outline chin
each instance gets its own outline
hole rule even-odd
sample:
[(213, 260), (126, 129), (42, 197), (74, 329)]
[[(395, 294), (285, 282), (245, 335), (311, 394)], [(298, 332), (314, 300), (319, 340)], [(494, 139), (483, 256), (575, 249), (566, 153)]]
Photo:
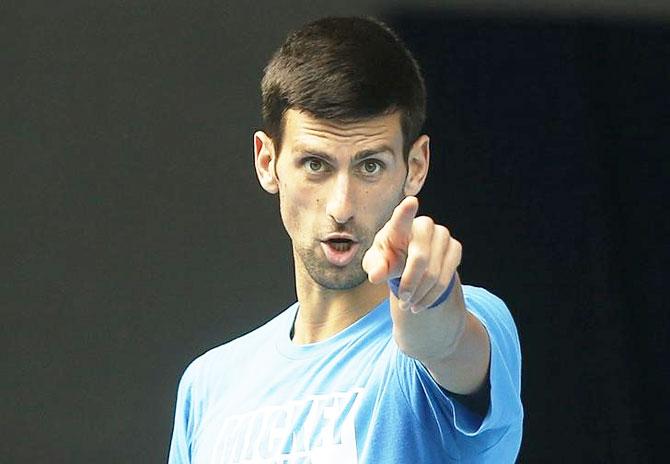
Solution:
[[(310, 276), (320, 286), (330, 290), (347, 290), (358, 287), (367, 280), (367, 275), (359, 265), (357, 270), (353, 269), (352, 263), (344, 268), (339, 268), (335, 270), (331, 269), (323, 270), (324, 269), (313, 270), (307, 269)], [(351, 266), (352, 269), (346, 269)]]

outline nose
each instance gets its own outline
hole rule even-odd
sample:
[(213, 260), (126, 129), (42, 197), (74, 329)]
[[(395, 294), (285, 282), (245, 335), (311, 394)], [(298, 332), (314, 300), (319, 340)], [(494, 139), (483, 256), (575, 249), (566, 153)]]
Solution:
[(351, 196), (352, 190), (348, 173), (341, 173), (335, 178), (335, 182), (331, 191), (327, 202), (326, 213), (335, 221), (340, 224), (344, 224), (353, 218), (354, 208)]

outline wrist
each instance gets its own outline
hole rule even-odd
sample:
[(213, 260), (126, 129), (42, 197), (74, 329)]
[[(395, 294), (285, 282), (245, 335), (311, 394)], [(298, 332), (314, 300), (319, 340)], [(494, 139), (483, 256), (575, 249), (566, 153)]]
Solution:
[[(453, 290), (455, 286), (456, 280), (456, 273), (454, 273), (450, 282), (445, 291), (439, 296), (437, 300), (430, 305), (427, 309), (431, 309), (438, 306), (448, 299)], [(397, 299), (399, 297), (399, 289), (401, 278), (397, 277), (388, 280), (387, 283), (391, 291)]]

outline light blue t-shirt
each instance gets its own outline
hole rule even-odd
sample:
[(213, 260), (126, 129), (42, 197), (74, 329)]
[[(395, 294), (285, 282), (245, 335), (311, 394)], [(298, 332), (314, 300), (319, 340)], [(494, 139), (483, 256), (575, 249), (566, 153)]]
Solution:
[(289, 338), (298, 305), (294, 304), (263, 326), (233, 341), (213, 349), (196, 359), (186, 370), (179, 385), (174, 426), (169, 459), (169, 464), (252, 464), (331, 464), (440, 463), (463, 462), (504, 464), (514, 462), (521, 442), (523, 412), (520, 397), (520, 347), (514, 322), (504, 302), (482, 288), (463, 286), (466, 306), (487, 328), (491, 340), (490, 405), (485, 418), (476, 415), (454, 400), (432, 378), (425, 367), (399, 350), (393, 338), (389, 304), (386, 300), (358, 321), (329, 339), (314, 344), (296, 345)]

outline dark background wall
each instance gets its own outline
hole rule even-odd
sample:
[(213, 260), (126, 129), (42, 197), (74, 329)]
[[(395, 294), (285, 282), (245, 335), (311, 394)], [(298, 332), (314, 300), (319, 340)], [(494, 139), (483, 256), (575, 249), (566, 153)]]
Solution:
[(431, 96), (428, 130), (438, 151), (429, 184), (423, 194), (425, 210), (445, 223), (453, 223), (454, 233), (464, 237), (463, 279), (484, 283), (510, 303), (521, 334), (524, 357), (525, 440), (522, 454), (527, 462), (650, 462), (661, 455), (661, 437), (669, 431), (662, 411), (670, 410), (667, 397), (668, 307), (662, 296), (670, 255), (667, 243), (668, 148), (670, 144), (669, 70), (670, 27), (659, 23), (541, 20), (519, 17), (471, 19), (458, 15), (404, 15), (398, 22), (425, 67)]
[(0, 5), (1, 59), (0, 154), (2, 163), (0, 277), (2, 462), (162, 462), (167, 454), (177, 382), (185, 365), (198, 354), (254, 328), (294, 300), (290, 249), (278, 216), (276, 201), (258, 188), (252, 168), (251, 133), (260, 126), (258, 85), (264, 64), (289, 29), (324, 14), (373, 14), (385, 17), (410, 44), (425, 71), (429, 92), (428, 132), (432, 135), (433, 169), (421, 198), (422, 211), (449, 226), (465, 246), (462, 274), (465, 282), (487, 287), (507, 300), (518, 324), (524, 353), (523, 394), (527, 414), (521, 462), (651, 462), (667, 434), (667, 304), (661, 296), (667, 274), (667, 190), (669, 17), (667, 8), (647, 2), (632, 10), (624, 3), (576, 2), (577, 10), (558, 2), (516, 2), (514, 10), (501, 2), (454, 3), (447, 9), (407, 9), (408, 1), (381, 8), (381, 2), (297, 2), (283, 9), (270, 2), (68, 2), (64, 5), (21, 3)]

